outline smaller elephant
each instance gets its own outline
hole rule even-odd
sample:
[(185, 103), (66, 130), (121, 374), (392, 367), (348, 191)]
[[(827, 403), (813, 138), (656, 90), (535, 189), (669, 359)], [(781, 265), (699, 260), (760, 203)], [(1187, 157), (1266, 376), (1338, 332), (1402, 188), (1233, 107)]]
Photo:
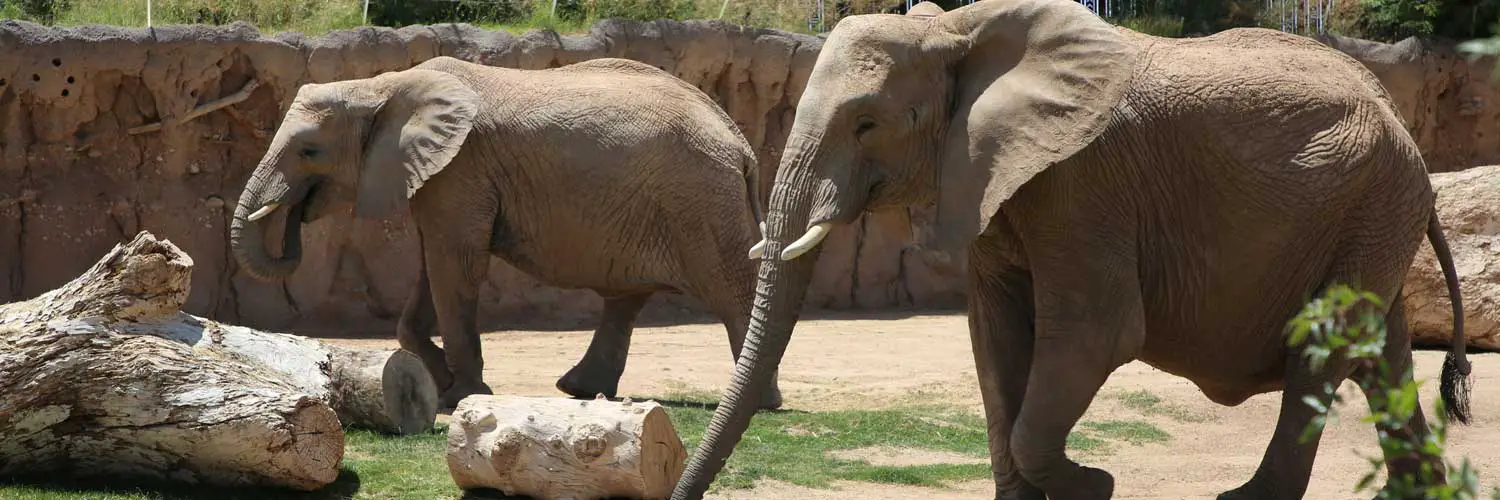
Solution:
[[(301, 86), (266, 152), (238, 200), (231, 227), (232, 251), (250, 275), (266, 280), (286, 277), (300, 262), (300, 223), (284, 224), (280, 257), (271, 256), (265, 235), (278, 216), (307, 224), (329, 213), (336, 204), (351, 204), (355, 217), (372, 221), (408, 210), (420, 235), (422, 270), (400, 318), (397, 334), (401, 347), (419, 355), (439, 385), (443, 407), (450, 408), (467, 395), (492, 393), (481, 377), (483, 365), (476, 321), (477, 293), (494, 255), (547, 285), (595, 290), (604, 300), (602, 319), (583, 358), (555, 383), (559, 390), (576, 397), (615, 396), (625, 364), (634, 321), (651, 295), (660, 292), (688, 294), (702, 301), (726, 325), (732, 354), (737, 357), (749, 322), (756, 268), (743, 250), (760, 240), (756, 155), (733, 121), (704, 93), (660, 69), (630, 60), (605, 58), (544, 70), (508, 70), (439, 56), (412, 68), (361, 79)], [(780, 407), (781, 395), (774, 388), (760, 401), (763, 408)], [(442, 349), (430, 339), (435, 330), (443, 335)]]

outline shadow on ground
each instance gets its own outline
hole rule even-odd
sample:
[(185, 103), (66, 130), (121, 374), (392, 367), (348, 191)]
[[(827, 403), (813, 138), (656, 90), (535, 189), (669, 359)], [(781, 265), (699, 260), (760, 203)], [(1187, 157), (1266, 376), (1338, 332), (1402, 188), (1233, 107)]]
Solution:
[(22, 488), (41, 495), (63, 494), (70, 495), (102, 494), (124, 496), (140, 496), (154, 499), (171, 500), (186, 500), (210, 498), (217, 500), (259, 500), (264, 499), (329, 500), (352, 499), (360, 488), (361, 481), (357, 472), (344, 466), (335, 482), (317, 491), (301, 492), (278, 488), (226, 487), (196, 487), (162, 481), (136, 481), (88, 479), (78, 479), (62, 474), (43, 477), (32, 476), (10, 477), (0, 481), (0, 488)]
[[(585, 317), (565, 319), (543, 316), (529, 319), (480, 316), (477, 327), (482, 332), (502, 332), (518, 330), (544, 332), (592, 331), (599, 323), (597, 314)], [(841, 321), (854, 320), (877, 321), (898, 321), (918, 316), (964, 314), (963, 309), (914, 309), (862, 310), (825, 310), (807, 311), (799, 316), (799, 321)], [(369, 327), (349, 328), (318, 326), (300, 326), (296, 325), (275, 331), (325, 339), (373, 339), (386, 338), (395, 339), (395, 320), (391, 320), (389, 327)], [(681, 313), (644, 311), (635, 323), (635, 327), (646, 328), (698, 325), (720, 325), (721, 321), (713, 315), (695, 312)]]

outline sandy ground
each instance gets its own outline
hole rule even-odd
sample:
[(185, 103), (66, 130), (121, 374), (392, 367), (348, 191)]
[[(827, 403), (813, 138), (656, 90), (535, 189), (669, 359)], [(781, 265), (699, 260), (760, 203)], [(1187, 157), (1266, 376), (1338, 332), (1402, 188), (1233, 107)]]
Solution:
[[(780, 370), (786, 408), (810, 410), (887, 405), (916, 401), (953, 403), (981, 411), (965, 320), (961, 315), (905, 315), (882, 314), (802, 320)], [(1173, 436), (1165, 443), (1118, 447), (1105, 457), (1077, 457), (1081, 462), (1110, 471), (1116, 478), (1115, 498), (1146, 499), (1211, 498), (1242, 483), (1254, 473), (1275, 425), (1281, 394), (1262, 394), (1232, 409), (1212, 403), (1189, 382), (1136, 362), (1116, 370), (1083, 419), (1147, 419)], [(627, 369), (621, 382), (621, 396), (657, 395), (684, 390), (719, 392), (733, 367), (723, 328), (715, 323), (636, 328)], [(511, 331), (485, 334), (486, 381), (499, 393), (551, 396), (560, 395), (552, 385), (585, 351), (592, 331), (544, 332)], [(1347, 403), (1324, 434), (1308, 495), (1309, 499), (1370, 498), (1352, 493), (1353, 484), (1367, 471), (1364, 457), (1379, 455), (1373, 428), (1357, 421), (1366, 414), (1365, 401), (1351, 382), (1341, 388)], [(1472, 426), (1453, 426), (1449, 438), (1450, 460), (1465, 455), (1479, 470), (1486, 491), (1500, 485), (1500, 354), (1470, 354), (1475, 368)], [(842, 482), (836, 489), (813, 489), (767, 481), (752, 489), (709, 496), (722, 499), (839, 499), (871, 496), (946, 499), (990, 498), (993, 493), (988, 479), (940, 489)], [(1417, 378), (1431, 381), (1422, 389), (1422, 401), (1430, 419), (1443, 353), (1426, 351), (1416, 353)], [(1199, 417), (1184, 420), (1157, 411), (1149, 415), (1123, 405), (1116, 395), (1143, 389), (1159, 397), (1169, 413)], [(351, 345), (394, 346), (394, 340), (339, 340), (330, 341)], [(900, 454), (881, 449), (870, 457), (872, 461)]]

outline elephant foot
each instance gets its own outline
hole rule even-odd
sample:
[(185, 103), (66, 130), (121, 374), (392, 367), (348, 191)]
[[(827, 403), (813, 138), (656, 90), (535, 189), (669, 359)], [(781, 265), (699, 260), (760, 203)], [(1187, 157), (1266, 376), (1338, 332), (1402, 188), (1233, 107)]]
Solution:
[[(1280, 497), (1267, 481), (1262, 480), (1257, 476), (1239, 487), (1221, 494), (1217, 498), (1217, 500), (1254, 500), (1275, 499)], [(1294, 495), (1287, 498), (1300, 498), (1302, 495)]]
[(450, 387), (442, 392), (440, 398), (440, 407), (445, 410), (453, 410), (461, 400), (471, 395), (478, 394), (487, 395), (494, 394), (489, 386), (482, 382), (469, 382), (455, 381)]
[(773, 385), (763, 392), (758, 409), (765, 410), (772, 410), (779, 409), (783, 403), (782, 396), (778, 385)]
[(1022, 479), (1017, 478), (1017, 481), (997, 482), (995, 500), (1046, 500), (1046, 495), (1041, 489)]
[[(1113, 475), (1101, 469), (1083, 466), (1078, 466), (1077, 476), (1061, 482), (1062, 486), (1058, 491), (1046, 490), (1046, 498), (1089, 499), (1107, 500), (1112, 498), (1114, 484)], [(1017, 498), (1031, 498), (1023, 496)]]
[(600, 373), (604, 370), (592, 369), (580, 364), (575, 366), (556, 381), (555, 386), (558, 390), (575, 398), (586, 399), (592, 399), (602, 393), (607, 399), (616, 397), (618, 389), (619, 374), (608, 376)]

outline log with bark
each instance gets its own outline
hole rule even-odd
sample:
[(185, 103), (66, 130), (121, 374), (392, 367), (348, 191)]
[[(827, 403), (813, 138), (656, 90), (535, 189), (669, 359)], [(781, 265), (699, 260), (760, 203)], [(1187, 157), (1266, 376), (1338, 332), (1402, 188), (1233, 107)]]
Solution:
[(418, 356), (403, 350), (358, 350), (345, 348), (294, 335), (260, 331), (241, 326), (222, 324), (181, 312), (165, 321), (134, 324), (127, 327), (133, 333), (156, 335), (174, 339), (222, 357), (255, 366), (267, 373), (273, 373), (310, 395), (329, 404), (337, 413), (343, 425), (396, 434), (408, 434), (426, 431), (433, 427), (438, 409), (438, 389)]
[(140, 333), (150, 324), (176, 324), (182, 333), (194, 328), (176, 322), (187, 294), (192, 260), (173, 245), (142, 232), (127, 244), (119, 245), (79, 277), (32, 300), (0, 306), (0, 475), (69, 475), (77, 477), (156, 479), (208, 485), (285, 487), (302, 490), (318, 489), (337, 479), (345, 439), (336, 413), (325, 403), (275, 373), (267, 373), (256, 366), (206, 354), (177, 339)]
[(542, 500), (590, 500), (618, 497), (638, 499), (667, 499), (684, 469), (686, 452), (665, 410), (654, 402), (610, 401), (602, 398), (587, 400), (490, 395), (473, 395), (462, 400), (454, 410), (449, 427), (447, 461), (452, 478), (461, 489), (492, 488), (509, 495), (523, 495)]

